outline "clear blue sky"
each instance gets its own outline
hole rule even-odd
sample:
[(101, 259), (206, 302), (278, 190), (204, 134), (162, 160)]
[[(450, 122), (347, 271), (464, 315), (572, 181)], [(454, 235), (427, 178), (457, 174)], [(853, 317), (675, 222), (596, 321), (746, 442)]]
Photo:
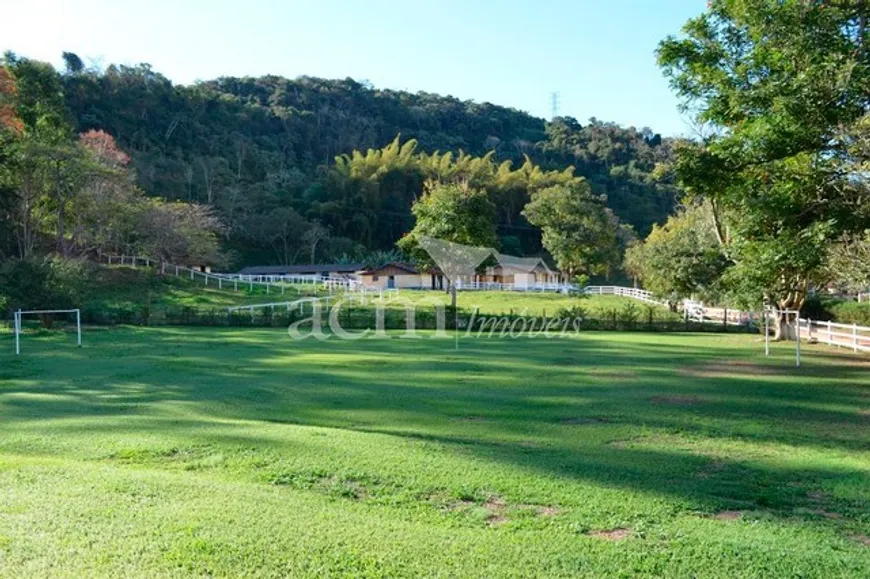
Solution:
[(378, 87), (428, 91), (519, 108), (541, 117), (550, 117), (550, 92), (560, 92), (560, 114), (574, 116), (582, 122), (592, 116), (626, 125), (647, 126), (666, 135), (686, 133), (688, 129), (677, 109), (677, 102), (656, 65), (654, 51), (659, 40), (678, 31), (687, 19), (704, 11), (705, 0), (251, 0), (247, 1), (139, 0), (0, 0), (0, 12), (5, 20), (0, 48), (58, 64), (64, 49), (102, 64), (146, 62), (175, 82), (184, 83), (224, 76), (275, 75), (367, 79)]

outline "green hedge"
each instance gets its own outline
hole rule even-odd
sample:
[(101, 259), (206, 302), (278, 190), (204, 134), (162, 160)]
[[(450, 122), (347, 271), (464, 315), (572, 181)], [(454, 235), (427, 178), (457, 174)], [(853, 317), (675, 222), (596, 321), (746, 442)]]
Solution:
[(866, 326), (870, 326), (870, 302), (865, 302), (861, 303), (854, 301), (843, 301), (832, 304), (828, 308), (832, 315), (834, 321), (839, 323), (856, 324)]

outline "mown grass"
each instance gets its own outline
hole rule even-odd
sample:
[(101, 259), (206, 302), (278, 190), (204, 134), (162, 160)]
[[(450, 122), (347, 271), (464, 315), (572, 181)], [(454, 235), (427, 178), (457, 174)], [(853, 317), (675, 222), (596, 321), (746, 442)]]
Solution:
[(551, 339), (461, 339), (457, 351), (452, 339), (293, 342), (280, 330), (151, 328), (86, 331), (82, 350), (61, 333), (26, 336), (21, 358), (12, 357), (9, 336), (0, 337), (0, 575), (15, 577), (151, 576), (470, 577), (864, 577), (870, 575), (870, 368), (869, 360), (816, 346), (804, 348), (804, 368), (793, 369), (793, 349), (783, 343), (766, 359), (757, 338), (743, 335), (598, 333)]

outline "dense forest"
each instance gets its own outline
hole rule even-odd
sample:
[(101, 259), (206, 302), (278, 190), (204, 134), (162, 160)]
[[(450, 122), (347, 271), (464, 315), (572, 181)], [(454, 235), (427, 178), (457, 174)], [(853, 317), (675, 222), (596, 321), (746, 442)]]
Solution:
[[(431, 175), (425, 167), (483, 157), (493, 174), (510, 170), (562, 171), (573, 166), (575, 175), (585, 177), (595, 194), (603, 195), (616, 216), (642, 236), (673, 211), (676, 188), (653, 177), (654, 167), (671, 157), (673, 143), (648, 129), (626, 128), (592, 119), (585, 125), (568, 116), (547, 122), (519, 110), (432, 94), (378, 89), (351, 79), (329, 80), (307, 77), (222, 78), (189, 86), (176, 85), (147, 65), (87, 69), (76, 55), (65, 53), (65, 70), (56, 72), (61, 95), (75, 133), (106, 131), (131, 158), (131, 169), (140, 188), (149, 196), (200, 203), (215, 208), (226, 229), (221, 233), (236, 263), (306, 261), (312, 254), (305, 249), (305, 236), (321, 240), (318, 260), (388, 249), (415, 224), (410, 208)], [(530, 191), (523, 189), (490, 193), (496, 206), (497, 232), (504, 249), (525, 254), (541, 253), (540, 232), (521, 215)], [(412, 163), (390, 164), (390, 144), (417, 159)], [(13, 75), (22, 58), (6, 55)], [(352, 165), (370, 165), (362, 178)]]

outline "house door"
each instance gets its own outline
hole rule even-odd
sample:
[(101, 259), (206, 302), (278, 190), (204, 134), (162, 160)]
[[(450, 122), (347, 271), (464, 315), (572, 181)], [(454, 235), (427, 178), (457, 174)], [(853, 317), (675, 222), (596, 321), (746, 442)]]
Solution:
[(395, 287), (395, 276), (391, 275), (388, 277), (387, 288), (390, 289), (394, 289)]

